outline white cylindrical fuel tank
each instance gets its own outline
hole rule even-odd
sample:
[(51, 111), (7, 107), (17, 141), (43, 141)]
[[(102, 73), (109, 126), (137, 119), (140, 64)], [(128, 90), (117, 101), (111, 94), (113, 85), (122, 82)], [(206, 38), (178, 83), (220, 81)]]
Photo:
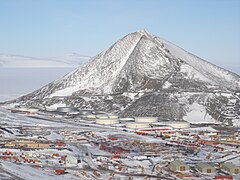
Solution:
[(134, 122), (135, 120), (136, 119), (132, 118), (128, 117), (130, 118), (119, 118), (119, 120), (121, 123)]
[(108, 117), (112, 119), (114, 119), (118, 118), (118, 115), (113, 114), (109, 114)]
[(88, 115), (84, 115), (84, 117), (92, 119), (96, 119), (96, 116), (92, 114), (86, 114)]
[(160, 124), (170, 126), (176, 129), (190, 128), (188, 127), (190, 127), (190, 123), (186, 121), (161, 121), (157, 124)]
[(115, 118), (116, 119), (104, 118), (99, 118), (101, 119), (96, 119), (96, 123), (99, 124), (111, 125), (112, 124), (118, 124), (119, 123), (119, 119)]
[(135, 122), (151, 123), (156, 122), (158, 121), (158, 117), (135, 117)]
[(147, 128), (151, 126), (147, 123), (135, 122), (131, 123), (126, 123), (126, 127), (132, 129)]
[(101, 119), (109, 119), (108, 115), (106, 114), (96, 114), (96, 118)]

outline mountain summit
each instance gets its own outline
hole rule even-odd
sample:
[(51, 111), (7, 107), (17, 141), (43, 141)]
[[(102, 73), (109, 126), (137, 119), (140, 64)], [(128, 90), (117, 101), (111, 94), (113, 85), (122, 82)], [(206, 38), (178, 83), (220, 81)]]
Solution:
[[(236, 97), (240, 88), (240, 78), (238, 75), (223, 69), (205, 61), (175, 45), (165, 40), (155, 36), (143, 30), (129, 34), (118, 41), (109, 48), (92, 58), (89, 62), (63, 77), (30, 94), (17, 99), (16, 102), (32, 106), (41, 106), (45, 107), (59, 102), (75, 106), (93, 108), (117, 113), (123, 116), (158, 116), (164, 119), (184, 119), (190, 121), (189, 116), (194, 110), (197, 117), (191, 117), (203, 120), (220, 121), (230, 123), (237, 121), (240, 113), (236, 109), (239, 105), (239, 101)], [(234, 114), (231, 118), (223, 116), (217, 117), (218, 111), (224, 111), (224, 107), (228, 108), (229, 101), (234, 101)], [(224, 97), (223, 93), (228, 94)]]

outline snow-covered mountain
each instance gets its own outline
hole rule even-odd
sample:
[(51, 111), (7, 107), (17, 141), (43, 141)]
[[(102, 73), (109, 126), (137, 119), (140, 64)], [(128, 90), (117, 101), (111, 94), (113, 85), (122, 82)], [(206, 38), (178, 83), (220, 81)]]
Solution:
[(73, 54), (68, 54), (63, 56), (47, 58), (38, 58), (25, 56), (17, 55), (4, 54), (0, 54), (0, 69), (1, 67), (8, 68), (38, 68), (59, 67), (63, 68), (68, 67), (77, 67), (88, 61), (90, 58), (91, 57), (81, 55), (76, 53), (71, 53)]
[(190, 121), (201, 121), (210, 122), (221, 121), (225, 123), (232, 124), (239, 121), (240, 96), (238, 92), (240, 89), (240, 78), (238, 75), (209, 63), (173, 44), (165, 40), (148, 33), (144, 29), (130, 34), (129, 34), (117, 42), (108, 49), (92, 58), (89, 62), (63, 77), (32, 93), (18, 99), (15, 101), (31, 106), (48, 106), (57, 103), (62, 102), (76, 106), (92, 108), (118, 113), (122, 116), (158, 116), (163, 119), (171, 119), (169, 120), (184, 119)]

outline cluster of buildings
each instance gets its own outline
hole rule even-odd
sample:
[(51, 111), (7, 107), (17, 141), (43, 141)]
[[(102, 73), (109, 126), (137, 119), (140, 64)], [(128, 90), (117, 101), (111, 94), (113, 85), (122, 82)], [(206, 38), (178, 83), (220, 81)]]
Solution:
[(56, 148), (61, 148), (65, 147), (66, 144), (64, 142), (58, 141), (54, 142), (45, 140), (46, 141), (34, 139), (12, 139), (10, 140), (5, 140), (1, 142), (1, 146), (2, 148), (21, 149), (43, 149)]
[(62, 151), (53, 153), (52, 151), (26, 151), (10, 150), (2, 149), (0, 152), (0, 160), (7, 161), (9, 161), (20, 164), (20, 163), (24, 164), (35, 165), (32, 167), (36, 168), (40, 168), (40, 166), (42, 170), (46, 165), (57, 166), (63, 166), (76, 165), (80, 162), (79, 161), (76, 157), (69, 153), (64, 152)]
[[(202, 174), (208, 174), (212, 175), (216, 179), (233, 179), (233, 177), (231, 175), (236, 175), (240, 173), (240, 166), (229, 162), (216, 164), (212, 163), (206, 163), (202, 162), (194, 164), (189, 165), (182, 161), (178, 160), (174, 160), (169, 163), (168, 167), (171, 171), (176, 173), (177, 176), (181, 176), (183, 179), (184, 175), (185, 172), (187, 178), (188, 176), (189, 178), (189, 172), (191, 172), (190, 169), (192, 169)], [(222, 171), (226, 173), (231, 174), (229, 175), (217, 175), (217, 171), (222, 172)], [(180, 172), (182, 174), (177, 174)]]
[[(145, 177), (181, 179), (187, 178), (190, 179), (221, 179), (226, 178), (231, 179), (240, 177), (239, 173), (240, 133), (239, 129), (216, 126), (214, 124), (206, 125), (202, 124), (198, 125), (193, 125), (185, 121), (166, 121), (160, 120), (156, 117), (133, 117), (121, 118), (114, 114), (86, 109), (80, 109), (73, 107), (59, 107), (52, 111), (45, 110), (41, 112), (32, 108), (17, 108), (10, 110), (15, 113), (23, 113), (29, 116), (39, 118), (53, 122), (64, 121), (76, 127), (77, 128), (55, 128), (49, 129), (37, 126), (33, 127), (19, 127), (18, 138), (1, 140), (0, 145), (3, 149), (0, 160), (28, 164), (32, 167), (44, 170), (51, 169), (52, 172), (58, 175), (65, 175), (66, 173), (74, 171), (76, 176), (83, 177), (87, 179), (96, 179), (105, 177), (99, 172), (105, 172), (110, 177), (125, 175), (129, 177)], [(51, 137), (53, 131), (62, 140), (49, 140), (48, 137)]]

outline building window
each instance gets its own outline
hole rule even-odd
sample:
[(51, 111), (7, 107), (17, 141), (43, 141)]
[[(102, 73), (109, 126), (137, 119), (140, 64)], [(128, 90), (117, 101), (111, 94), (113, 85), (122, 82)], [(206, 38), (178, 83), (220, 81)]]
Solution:
[(185, 171), (185, 166), (180, 166), (180, 171)]
[(235, 174), (239, 174), (239, 169), (235, 169)]
[(207, 173), (212, 173), (211, 169), (207, 169)]

